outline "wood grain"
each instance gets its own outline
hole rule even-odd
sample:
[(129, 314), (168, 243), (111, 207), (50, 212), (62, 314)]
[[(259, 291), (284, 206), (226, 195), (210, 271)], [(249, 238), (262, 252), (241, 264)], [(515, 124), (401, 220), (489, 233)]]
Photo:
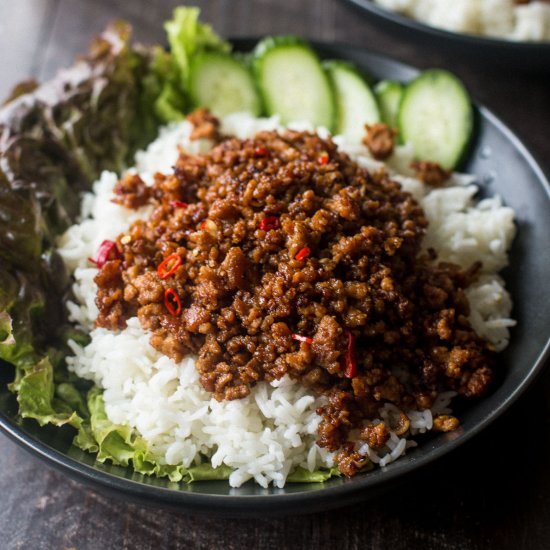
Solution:
[[(358, 505), (324, 513), (272, 519), (216, 519), (139, 506), (95, 493), (53, 471), (0, 434), (0, 549), (68, 549), (89, 550), (170, 548), (283, 550), (297, 548), (369, 550), (510, 549), (540, 550), (550, 547), (550, 409), (546, 396), (550, 393), (550, 373), (546, 373), (520, 403), (475, 441), (384, 496)], [(421, 67), (444, 66), (456, 72), (480, 101), (486, 104), (523, 136), (528, 147), (544, 160), (550, 159), (548, 124), (550, 120), (550, 85), (544, 75), (516, 75), (472, 68), (465, 62), (447, 62), (444, 53), (412, 48), (409, 44), (383, 33), (341, 2), (330, 0), (207, 0), (194, 3), (203, 10), (203, 17), (225, 36), (243, 36), (269, 34), (298, 34), (317, 40), (333, 41), (368, 47)], [(136, 39), (145, 42), (164, 42), (162, 24), (178, 1), (170, 0), (23, 0), (0, 3), (0, 96), (5, 96), (15, 82), (33, 76), (48, 79), (58, 68), (70, 64), (75, 54), (84, 52), (90, 40), (112, 18), (126, 18), (134, 24)], [(521, 433), (521, 448), (513, 447), (509, 433)]]

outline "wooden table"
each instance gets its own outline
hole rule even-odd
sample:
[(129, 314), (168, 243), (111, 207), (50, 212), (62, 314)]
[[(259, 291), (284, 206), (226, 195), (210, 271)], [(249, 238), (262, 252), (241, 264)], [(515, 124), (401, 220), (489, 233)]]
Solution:
[[(351, 507), (325, 513), (273, 519), (234, 520), (197, 517), (129, 504), (94, 492), (51, 470), (0, 434), (0, 549), (70, 549), (224, 548), (277, 549), (291, 548), (402, 549), (550, 549), (550, 408), (546, 396), (550, 395), (550, 372), (546, 373), (520, 402), (477, 440), (383, 497)], [(524, 139), (528, 147), (541, 159), (550, 160), (550, 78), (539, 75), (522, 75), (488, 68), (472, 68), (465, 62), (446, 60), (444, 53), (418, 49), (381, 32), (346, 5), (336, 0), (210, 0), (195, 3), (203, 9), (203, 19), (209, 21), (224, 36), (275, 34), (299, 34), (316, 40), (343, 42), (367, 47), (421, 67), (442, 66), (451, 69), (461, 77), (477, 99), (491, 108)], [(169, 17), (176, 0), (22, 0), (0, 3), (0, 96), (4, 96), (15, 82), (32, 76), (44, 81), (59, 67), (70, 64), (76, 53), (84, 52), (91, 37), (113, 18), (120, 17), (132, 21), (137, 39), (144, 42), (163, 42), (162, 22)], [(522, 447), (513, 448), (507, 434), (521, 432)]]

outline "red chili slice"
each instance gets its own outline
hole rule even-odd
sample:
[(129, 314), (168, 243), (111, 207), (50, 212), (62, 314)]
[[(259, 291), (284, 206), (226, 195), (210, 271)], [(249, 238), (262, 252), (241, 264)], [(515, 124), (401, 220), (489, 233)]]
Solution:
[(174, 289), (170, 287), (164, 291), (164, 304), (169, 313), (174, 316), (179, 316), (182, 311), (181, 299), (180, 298)]
[(268, 150), (264, 147), (262, 146), (260, 146), (256, 148), (254, 152), (254, 156), (259, 157), (263, 157), (267, 155), (268, 154)]
[(348, 339), (348, 348), (345, 357), (346, 368), (345, 373), (345, 378), (353, 378), (357, 376), (357, 370), (358, 372), (357, 363), (354, 354), (354, 347), (355, 341), (354, 337), (352, 333), (348, 331), (347, 333)]
[(278, 218), (275, 216), (268, 216), (261, 220), (259, 227), (262, 230), (267, 231), (271, 230), (276, 229), (280, 226), (280, 222)]
[(104, 240), (99, 247), (97, 255), (95, 259), (91, 258), (87, 260), (94, 264), (95, 264), (100, 270), (106, 262), (110, 260), (120, 259), (120, 253), (115, 242), (110, 240)]
[(311, 344), (313, 341), (314, 340), (310, 337), (305, 336), (297, 334), (292, 334), (291, 336), (294, 340), (307, 343), (307, 344)]
[(160, 278), (163, 280), (167, 278), (173, 274), (181, 264), (182, 262), (181, 256), (175, 253), (173, 253), (165, 258), (159, 265), (157, 269), (157, 272)]
[(324, 165), (326, 165), (329, 161), (329, 157), (328, 153), (325, 152), (320, 155), (319, 154), (318, 160), (317, 158), (319, 164)]
[(312, 250), (308, 247), (304, 247), (296, 254), (295, 259), (299, 261), (306, 259), (310, 255), (311, 251)]
[(175, 200), (168, 203), (174, 208), (186, 208), (188, 207), (188, 203), (181, 201)]

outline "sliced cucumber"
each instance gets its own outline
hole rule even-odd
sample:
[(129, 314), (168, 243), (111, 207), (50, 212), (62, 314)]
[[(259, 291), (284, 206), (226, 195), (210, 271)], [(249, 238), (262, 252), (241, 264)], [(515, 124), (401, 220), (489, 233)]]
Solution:
[(334, 94), (329, 80), (315, 52), (302, 40), (292, 37), (270, 37), (263, 40), (257, 45), (254, 55), (254, 69), (259, 89), (268, 115), (279, 114), (282, 123), (303, 121), (332, 130), (335, 116)]
[(394, 128), (397, 127), (397, 123), (399, 108), (403, 93), (403, 87), (401, 83), (393, 80), (383, 80), (378, 83), (375, 88), (382, 119), (385, 123)]
[(434, 69), (426, 71), (406, 86), (400, 106), (398, 118), (398, 127), (403, 141), (411, 143), (417, 159), (436, 162), (446, 169), (454, 168), (463, 155), (471, 137), (473, 129), (473, 110), (468, 93), (460, 81), (452, 74), (444, 70)]
[(334, 87), (336, 102), (336, 121), (334, 129), (335, 133), (344, 135), (347, 139), (360, 141), (365, 134), (365, 124), (372, 124), (380, 121), (380, 111), (374, 94), (364, 78), (353, 65), (342, 61), (330, 61), (324, 64)]
[(190, 70), (190, 81), (189, 88), (191, 99), (194, 105), (206, 107), (216, 115), (221, 116), (236, 112), (250, 112), (257, 117), (261, 112), (261, 101), (252, 75), (245, 65), (229, 54), (221, 52), (205, 52), (198, 55), (193, 59)]

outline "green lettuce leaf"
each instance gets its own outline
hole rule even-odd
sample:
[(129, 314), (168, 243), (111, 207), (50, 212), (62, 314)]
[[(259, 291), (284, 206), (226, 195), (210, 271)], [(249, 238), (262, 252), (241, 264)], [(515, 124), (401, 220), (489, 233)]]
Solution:
[(66, 401), (55, 398), (55, 390), (52, 364), (46, 356), (26, 371), (18, 383), (18, 393), (17, 397), (20, 409), (20, 413), (23, 418), (31, 418), (37, 421), (40, 425), (51, 424), (58, 426), (68, 424), (77, 429), (81, 428), (83, 419)]
[(187, 469), (180, 465), (176, 466), (160, 464), (156, 458), (150, 451), (145, 441), (132, 429), (128, 426), (114, 424), (108, 419), (101, 390), (94, 386), (88, 393), (87, 403), (90, 416), (90, 420), (77, 435), (74, 441), (75, 444), (85, 450), (97, 453), (97, 461), (102, 462), (109, 461), (116, 465), (127, 466), (131, 463), (136, 472), (148, 475), (155, 475), (161, 477), (167, 477), (172, 481), (178, 481), (185, 480), (187, 476)]
[(299, 467), (287, 477), (287, 481), (297, 483), (318, 483), (326, 481), (332, 477), (341, 475), (337, 467), (317, 470), (311, 472), (303, 468)]
[(187, 482), (214, 480), (227, 480), (232, 472), (234, 470), (228, 466), (224, 465), (214, 468), (209, 462), (205, 462), (200, 465), (189, 468), (186, 479)]
[(172, 19), (164, 24), (170, 48), (168, 52), (159, 47), (155, 50), (150, 74), (145, 84), (148, 102), (152, 102), (155, 115), (164, 123), (183, 119), (189, 104), (187, 93), (189, 86), (189, 73), (191, 61), (194, 56), (204, 51), (218, 51), (229, 52), (231, 48), (230, 44), (217, 35), (210, 25), (199, 22), (200, 9), (192, 7), (179, 7), (174, 10)]
[(7, 273), (0, 271), (0, 284), (7, 284), (0, 293), (4, 295), (0, 302), (4, 300), (9, 303), (0, 313), (3, 319), (3, 324), (6, 329), (9, 325), (9, 334), (0, 345), (0, 359), (14, 364), (23, 366), (37, 362), (38, 356), (35, 351), (35, 342), (34, 333), (37, 321), (42, 317), (46, 301), (42, 290), (38, 286), (34, 276), (26, 276), (19, 274), (18, 280)]
[(162, 48), (158, 47), (155, 50), (151, 67), (151, 73), (145, 82), (146, 95), (145, 104), (152, 104), (153, 111), (156, 117), (164, 123), (181, 120), (183, 119), (187, 104), (185, 94), (180, 84), (180, 74), (171, 54)]
[(188, 86), (190, 62), (194, 55), (206, 50), (230, 52), (231, 48), (230, 44), (217, 35), (210, 25), (199, 22), (200, 9), (191, 7), (177, 7), (173, 13), (173, 18), (164, 25), (166, 31), (174, 62), (179, 72), (181, 87), (185, 90)]
[(15, 340), (13, 336), (13, 329), (11, 316), (5, 311), (0, 311), (0, 346), (7, 346), (15, 344)]
[(10, 274), (3, 270), (0, 270), (0, 359), (3, 353), (6, 348), (15, 344), (15, 340), (13, 332), (13, 322), (12, 317), (8, 312), (16, 302), (18, 287), (17, 282)]

